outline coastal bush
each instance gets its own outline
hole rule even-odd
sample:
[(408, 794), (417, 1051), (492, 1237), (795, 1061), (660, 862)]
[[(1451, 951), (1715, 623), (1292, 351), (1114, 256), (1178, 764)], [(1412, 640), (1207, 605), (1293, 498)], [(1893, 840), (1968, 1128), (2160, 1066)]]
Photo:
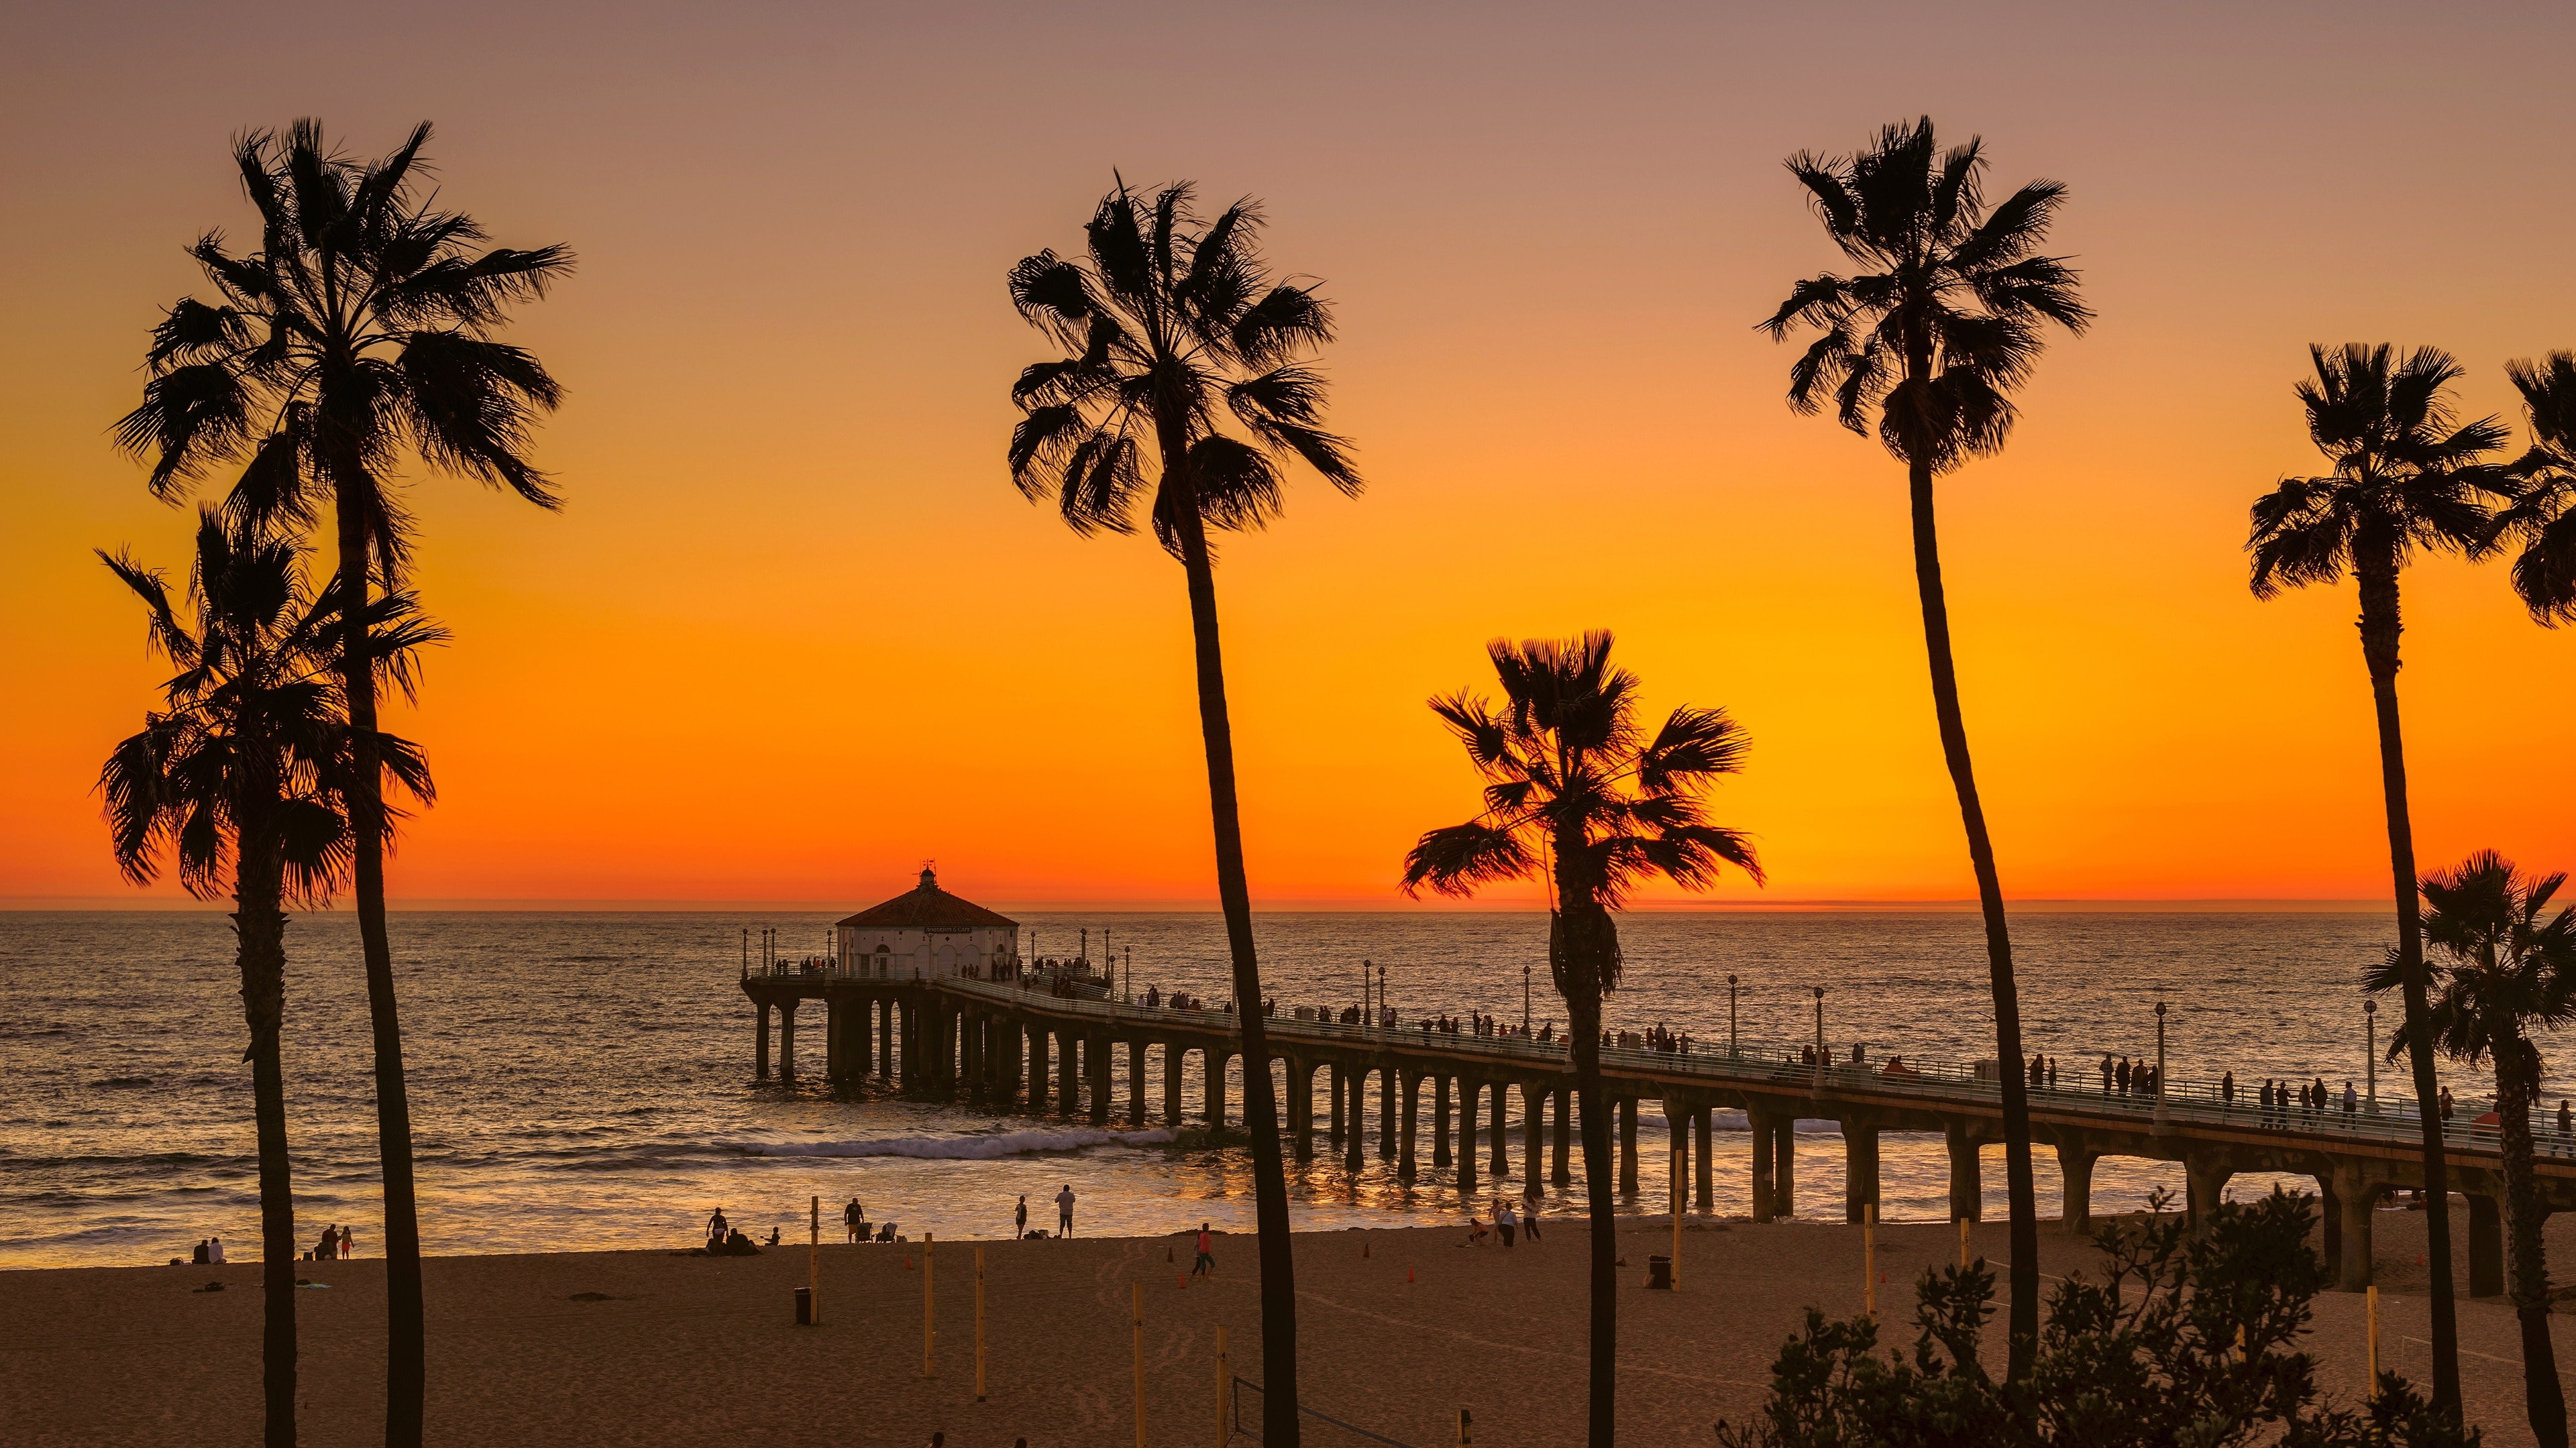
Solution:
[(2295, 1347), (2331, 1274), (2306, 1241), (2314, 1219), (2309, 1198), (2276, 1191), (2260, 1202), (2214, 1206), (2206, 1232), (2194, 1233), (2158, 1193), (2151, 1216), (2099, 1229), (2103, 1280), (2073, 1274), (2052, 1293), (2033, 1375), (2024, 1383), (1989, 1377), (1981, 1359), (1984, 1330), (1993, 1313), (1995, 1275), (1984, 1264), (1927, 1271), (1917, 1283), (1914, 1351), (1878, 1353), (1878, 1323), (1865, 1315), (1836, 1323), (1814, 1309), (1774, 1363), (1770, 1400), (1757, 1420), (1716, 1426), (1721, 1448), (1826, 1448), (1830, 1445), (2135, 1448), (2217, 1448), (2257, 1442), (2299, 1448), (2475, 1448), (2481, 1434), (2433, 1411), (2401, 1376), (2383, 1372), (2374, 1399), (2357, 1412), (2320, 1400), (2311, 1356)]

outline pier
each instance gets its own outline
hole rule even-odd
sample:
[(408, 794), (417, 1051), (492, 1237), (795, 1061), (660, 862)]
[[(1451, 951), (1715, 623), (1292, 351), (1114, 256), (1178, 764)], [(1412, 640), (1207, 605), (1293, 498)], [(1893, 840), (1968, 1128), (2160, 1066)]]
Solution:
[[(740, 986), (758, 1011), (757, 1075), (772, 1076), (771, 1015), (778, 1016), (776, 1076), (795, 1074), (799, 1004), (821, 1001), (821, 1071), (834, 1083), (867, 1079), (988, 1109), (1112, 1122), (1123, 1063), (1126, 1126), (1180, 1125), (1193, 1054), (1203, 1083), (1200, 1124), (1227, 1125), (1226, 1068), (1243, 1050), (1231, 1011), (1160, 1008), (1049, 993), (1039, 979), (890, 979), (838, 965), (746, 964)], [(1712, 1111), (1741, 1109), (1749, 1120), (1752, 1218), (1759, 1223), (1795, 1213), (1797, 1121), (1832, 1120), (1843, 1133), (1846, 1220), (1858, 1222), (1879, 1203), (1878, 1141), (1884, 1131), (1939, 1133), (1949, 1148), (1951, 1217), (1976, 1220), (1982, 1209), (1981, 1147), (2002, 1141), (2000, 1087), (1990, 1063), (1801, 1059), (1799, 1049), (1711, 1050), (1703, 1043), (1688, 1051), (1603, 1048), (1604, 1089), (1616, 1108), (1617, 1191), (1638, 1192), (1640, 1111), (1651, 1100), (1668, 1125), (1676, 1173), (1703, 1214), (1714, 1198)], [(1565, 1042), (1269, 1016), (1264, 1020), (1284, 1114), (1284, 1142), (1297, 1160), (1313, 1160), (1320, 1143), (1357, 1169), (1371, 1149), (1407, 1180), (1424, 1168), (1455, 1171), (1461, 1194), (1476, 1192), (1481, 1172), (1571, 1184), (1575, 1082)], [(2088, 1063), (2081, 1082), (2029, 1088), (2033, 1145), (2054, 1149), (2064, 1182), (2063, 1230), (2087, 1232), (2093, 1167), (2104, 1156), (2176, 1161), (2186, 1169), (2186, 1210), (2196, 1219), (2239, 1172), (2310, 1176), (2321, 1198), (2326, 1254), (2347, 1292), (2369, 1286), (2374, 1204), (2385, 1191), (2423, 1187), (2414, 1102), (2383, 1099), (2370, 1111), (2259, 1106), (2241, 1086), (2229, 1101), (2216, 1083), (2175, 1081), (2146, 1095), (2101, 1090)], [(2466, 1196), (2471, 1295), (2504, 1292), (2503, 1179), (2498, 1128), (2457, 1120), (2444, 1123), (2451, 1189)], [(2550, 1124), (2534, 1118), (2538, 1183), (2549, 1211), (2576, 1210), (2576, 1161)], [(1510, 1094), (1522, 1104), (1520, 1141), (1507, 1140)]]

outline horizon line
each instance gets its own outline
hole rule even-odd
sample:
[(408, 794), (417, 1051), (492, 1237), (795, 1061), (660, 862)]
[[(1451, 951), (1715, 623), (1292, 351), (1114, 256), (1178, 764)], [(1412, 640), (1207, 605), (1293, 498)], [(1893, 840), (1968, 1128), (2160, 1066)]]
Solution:
[[(774, 911), (824, 913), (865, 909), (867, 904), (806, 898), (696, 897), (410, 897), (387, 899), (388, 911), (406, 913), (710, 913), (722, 911)], [(2007, 908), (2040, 913), (2377, 913), (2394, 909), (2389, 901), (2346, 897), (2034, 897), (2006, 899)], [(1793, 912), (1976, 913), (1981, 907), (1977, 899), (1827, 898), (1727, 901), (1653, 900), (1625, 907), (1622, 914), (1789, 913)], [(1544, 913), (1538, 901), (1431, 902), (1328, 896), (1282, 898), (1253, 902), (1256, 914), (1344, 913), (1503, 914)], [(229, 902), (163, 897), (44, 895), (0, 895), (0, 913), (227, 913)], [(991, 908), (1055, 914), (1212, 914), (1219, 910), (1215, 900), (1119, 900), (1070, 898), (1003, 900)], [(297, 914), (340, 914), (346, 907), (337, 904)]]

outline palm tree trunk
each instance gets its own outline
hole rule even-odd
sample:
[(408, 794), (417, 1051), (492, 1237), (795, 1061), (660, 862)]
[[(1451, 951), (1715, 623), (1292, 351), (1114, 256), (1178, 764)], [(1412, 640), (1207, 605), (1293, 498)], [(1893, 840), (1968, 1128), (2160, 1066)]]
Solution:
[(387, 931), (383, 865), (385, 827), (372, 664), (363, 618), (371, 589), (368, 525), (353, 489), (344, 486), (336, 506), (342, 600), (342, 669), (351, 733), (351, 769), (346, 801), (353, 848), (353, 890), (361, 935), (373, 1036), (387, 1285), (387, 1388), (385, 1437), (388, 1448), (420, 1448), (425, 1414), (425, 1318), (410, 1127), (400, 1027)]
[(1578, 990), (1567, 997), (1571, 1035), (1570, 1048), (1575, 1072), (1589, 1220), (1589, 1293), (1590, 1297), (1588, 1429), (1588, 1448), (1613, 1448), (1616, 1424), (1617, 1300), (1617, 1248), (1609, 1122), (1612, 1106), (1603, 1094), (1600, 1063), (1601, 1001)]
[(280, 859), (272, 825), (277, 781), (260, 777), (255, 760), (245, 758), (244, 798), (236, 805), (238, 855), (235, 874), (237, 956), (249, 1043), (246, 1055), (252, 1068), (262, 1242), (264, 1441), (268, 1448), (295, 1448), (298, 1337), (296, 1322), (296, 1239), (280, 1049), (284, 929)]
[(2552, 1307), (2541, 1230), (2546, 1217), (2537, 1188), (2530, 1113), (2538, 1091), (2538, 1053), (2518, 1034), (2496, 1043), (2495, 1058), (2503, 1172), (2506, 1182), (2511, 1258), (2510, 1292), (2521, 1331), (2527, 1415), (2539, 1448), (2569, 1448), (2564, 1394), (2557, 1370), (2549, 1321)]
[(2413, 1084), (2417, 1099), (2426, 1205), (2427, 1256), (2431, 1272), (2430, 1328), (2433, 1375), (2431, 1406), (2457, 1415), (2461, 1407), (2446, 1167), (2429, 1012), (2427, 974), (2423, 956), (2416, 865), (2412, 843), (2399, 708), (2395, 686), (2401, 628), (2396, 556), (2393, 543), (2370, 546), (2356, 569), (2361, 608), (2360, 631), (2374, 699), (2398, 928), (2398, 958)]
[(1956, 679), (1938, 550), (1932, 473), (1927, 461), (1909, 462), (1913, 547), (1932, 684), (1943, 751), (1962, 813), (1985, 926), (2001, 1088), (2010, 1230), (2009, 1379), (2025, 1381), (2033, 1369), (2039, 1325), (2039, 1279), (2035, 1187), (2016, 980), (1997, 866), (1973, 772)]
[(1288, 1215), (1279, 1120), (1250, 912), (1211, 557), (1184, 452), (1166, 443), (1163, 453), (1165, 474), (1173, 481), (1191, 614), (1204, 748), (1208, 773), (1220, 902), (1228, 936), (1236, 1010), (1242, 1039), (1245, 1117), (1252, 1144), (1263, 1337), (1263, 1443), (1293, 1448), (1300, 1443), (1293, 1246)]

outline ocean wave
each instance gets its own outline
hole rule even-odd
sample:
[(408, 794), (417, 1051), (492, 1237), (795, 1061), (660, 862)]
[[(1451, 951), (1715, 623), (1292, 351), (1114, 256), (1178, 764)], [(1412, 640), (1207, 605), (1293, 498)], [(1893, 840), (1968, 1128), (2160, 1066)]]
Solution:
[(1175, 1129), (1162, 1128), (1136, 1131), (1030, 1129), (967, 1137), (923, 1137), (784, 1143), (730, 1142), (730, 1150), (754, 1156), (811, 1156), (844, 1158), (887, 1157), (978, 1160), (1054, 1151), (1074, 1151), (1104, 1145), (1144, 1146), (1170, 1144), (1176, 1137)]

